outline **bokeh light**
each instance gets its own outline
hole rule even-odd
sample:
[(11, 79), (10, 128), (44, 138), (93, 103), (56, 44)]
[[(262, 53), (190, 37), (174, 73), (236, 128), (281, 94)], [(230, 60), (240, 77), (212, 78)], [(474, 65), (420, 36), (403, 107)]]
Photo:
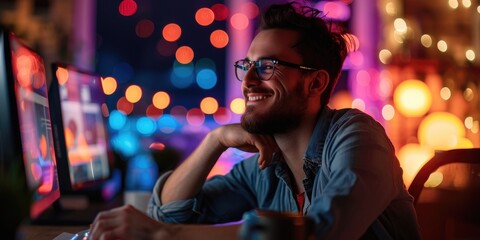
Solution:
[(141, 38), (145, 38), (149, 37), (153, 33), (155, 28), (154, 24), (151, 20), (145, 19), (143, 19), (137, 23), (135, 30), (137, 36)]
[(170, 23), (166, 25), (165, 26), (162, 31), (162, 35), (165, 40), (169, 42), (173, 42), (178, 40), (180, 37), (182, 33), (182, 29), (181, 28), (178, 24), (174, 23)]
[(155, 131), (157, 127), (156, 124), (151, 118), (147, 117), (141, 117), (137, 119), (136, 124), (136, 128), (139, 133), (143, 135), (149, 136), (153, 134)]
[(102, 86), (103, 90), (106, 95), (110, 95), (114, 93), (116, 91), (117, 87), (117, 81), (112, 77), (105, 77), (107, 78), (102, 78), (101, 83), (102, 81)]
[(333, 19), (343, 21), (350, 19), (351, 12), (350, 9), (346, 3), (339, 1), (320, 1), (314, 6), (318, 9), (324, 13), (326, 18), (331, 19)]
[(198, 24), (202, 26), (207, 26), (211, 24), (214, 21), (215, 17), (214, 13), (211, 9), (207, 8), (201, 8), (197, 10), (195, 14), (195, 19)]
[(221, 30), (216, 30), (212, 32), (210, 36), (210, 41), (213, 46), (217, 48), (223, 48), (227, 45), (229, 41), (229, 37), (227, 33), (225, 31)]
[(160, 92), (155, 93), (153, 97), (152, 98), (152, 102), (155, 107), (159, 109), (164, 109), (168, 107), (170, 103), (170, 97), (168, 93), (163, 91), (158, 91)]
[(430, 159), (434, 156), (434, 152), (431, 148), (413, 143), (409, 143), (411, 144), (407, 144), (400, 148), (397, 155), (401, 166), (403, 170), (403, 176), (404, 182), (407, 187), (411, 184), (411, 182), (421, 167)]
[(108, 121), (110, 128), (115, 129), (113, 130), (118, 130), (122, 129), (125, 125), (127, 121), (127, 119), (125, 115), (122, 111), (114, 110), (110, 113), (110, 114)]
[(218, 109), (218, 102), (215, 98), (211, 97), (207, 97), (203, 99), (202, 99), (200, 103), (200, 108), (203, 113), (208, 114), (214, 114)]
[(119, 13), (123, 16), (131, 16), (135, 14), (137, 10), (137, 3), (133, 0), (122, 0), (119, 5), (119, 9), (118, 7)]
[(243, 30), (247, 28), (249, 24), (249, 20), (247, 16), (244, 14), (240, 13), (236, 13), (231, 17), (230, 22), (231, 26), (235, 29), (239, 30)]
[(357, 98), (352, 101), (352, 108), (355, 108), (362, 111), (365, 111), (366, 107), (365, 103), (362, 99), (358, 98)]
[(218, 3), (211, 6), (213, 7), (209, 8), (214, 12), (215, 20), (217, 21), (221, 21), (226, 20), (229, 14), (229, 12), (228, 7), (224, 4)]
[(216, 85), (217, 81), (217, 76), (215, 72), (209, 69), (204, 69), (200, 71), (199, 71), (196, 78), (199, 87), (206, 90), (211, 89)]
[(242, 4), (240, 8), (240, 12), (244, 14), (250, 19), (252, 19), (256, 18), (259, 14), (259, 7), (253, 2), (246, 2)]
[(440, 172), (432, 172), (429, 177), (424, 184), (424, 187), (428, 187), (433, 188), (438, 186), (442, 183), (443, 179), (443, 174)]
[(60, 85), (64, 85), (68, 80), (69, 74), (68, 75), (68, 70), (64, 68), (60, 67), (56, 69), (56, 76)]
[(419, 80), (415, 80), (406, 80), (400, 83), (397, 87), (394, 92), (394, 102), (396, 107), (400, 113), (407, 117), (419, 117), (425, 114), (430, 108), (432, 104), (432, 98), (430, 90), (428, 86), (423, 82)]
[(186, 115), (186, 119), (188, 123), (189, 124), (193, 126), (200, 126), (204, 123), (205, 119), (205, 116), (201, 109), (197, 108), (193, 108), (189, 110)]
[(217, 111), (214, 113), (213, 117), (215, 122), (219, 124), (226, 124), (230, 122), (231, 120), (231, 113), (227, 108), (223, 107), (219, 107)]
[(117, 109), (127, 115), (131, 113), (133, 110), (133, 103), (132, 103), (125, 98), (127, 97), (121, 97), (117, 102)]
[(147, 107), (146, 112), (146, 116), (156, 120), (157, 119), (163, 114), (163, 110), (161, 109), (159, 109), (152, 104), (151, 104)]
[(382, 116), (385, 120), (389, 121), (388, 120), (394, 119), (393, 118), (395, 114), (395, 110), (393, 106), (389, 104), (385, 105), (382, 109)]
[(179, 63), (186, 64), (190, 63), (193, 59), (194, 57), (194, 53), (193, 49), (188, 46), (182, 46), (177, 49), (175, 55), (176, 59)]
[(456, 116), (451, 113), (445, 112), (435, 112), (426, 116), (421, 122), (418, 129), (418, 139), (420, 144), (431, 148), (437, 150), (447, 150), (455, 148), (459, 142), (459, 139), (464, 137), (466, 132), (462, 121)]
[(243, 114), (245, 110), (245, 100), (241, 98), (236, 98), (232, 100), (230, 104), (230, 109), (233, 113), (238, 114)]
[(128, 87), (125, 92), (125, 96), (128, 101), (132, 103), (136, 103), (137, 102), (141, 99), (142, 95), (142, 89), (137, 85), (132, 85)]
[(163, 114), (157, 121), (158, 129), (163, 133), (169, 134), (174, 132), (177, 129), (178, 125), (177, 121), (169, 114)]

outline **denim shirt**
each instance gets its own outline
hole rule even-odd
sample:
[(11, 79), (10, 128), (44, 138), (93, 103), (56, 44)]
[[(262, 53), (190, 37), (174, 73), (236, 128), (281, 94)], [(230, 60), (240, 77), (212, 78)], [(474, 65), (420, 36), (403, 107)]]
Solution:
[[(401, 169), (394, 152), (394, 148), (381, 125), (368, 115), (356, 109), (333, 110), (325, 107), (319, 116), (304, 157), (304, 169), (306, 176), (304, 180), (305, 194), (304, 215), (313, 219), (316, 225), (316, 238), (355, 239), (361, 238), (392, 239), (419, 239), (419, 231), (412, 200), (403, 183)], [(170, 173), (163, 174), (157, 181), (148, 208), (148, 215), (157, 220), (172, 223), (202, 223), (213, 224), (240, 221), (244, 213), (257, 209), (290, 212), (299, 212), (295, 199), (288, 167), (280, 155), (274, 155), (271, 164), (263, 170), (258, 169), (257, 154), (236, 164), (228, 174), (211, 178), (205, 183), (201, 192), (192, 199), (177, 201), (163, 205), (160, 200), (161, 190)]]

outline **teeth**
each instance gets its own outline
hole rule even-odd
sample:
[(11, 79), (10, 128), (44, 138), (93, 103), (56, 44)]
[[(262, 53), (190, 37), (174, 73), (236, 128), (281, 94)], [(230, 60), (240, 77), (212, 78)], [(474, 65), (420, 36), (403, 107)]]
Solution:
[(248, 101), (256, 101), (263, 100), (269, 98), (269, 96), (249, 96), (248, 99)]

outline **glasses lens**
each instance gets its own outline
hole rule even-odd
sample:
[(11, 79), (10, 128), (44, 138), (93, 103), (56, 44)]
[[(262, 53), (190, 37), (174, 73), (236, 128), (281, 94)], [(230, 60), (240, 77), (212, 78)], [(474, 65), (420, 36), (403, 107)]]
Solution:
[(250, 64), (248, 61), (244, 60), (240, 60), (236, 62), (235, 63), (235, 72), (236, 76), (239, 81), (243, 81), (244, 76), (245, 78), (246, 73), (249, 69), (250, 68)]
[(275, 63), (271, 60), (267, 59), (263, 59), (258, 61), (257, 60), (255, 68), (258, 75), (262, 80), (269, 80), (272, 76), (274, 71), (275, 65)]

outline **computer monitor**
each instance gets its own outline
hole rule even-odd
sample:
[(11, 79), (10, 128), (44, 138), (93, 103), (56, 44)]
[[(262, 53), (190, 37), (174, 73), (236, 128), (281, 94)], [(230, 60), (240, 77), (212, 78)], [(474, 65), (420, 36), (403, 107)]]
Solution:
[(13, 33), (0, 29), (0, 107), (1, 111), (0, 124), (0, 162), (2, 170), (9, 172), (17, 170), (18, 175), (24, 177), (27, 186), (22, 186), (33, 195), (30, 210), (30, 218), (35, 219), (55, 202), (60, 196), (59, 182), (57, 177), (56, 160), (47, 92), (46, 71), (43, 60), (40, 56), (27, 46), (18, 38)]
[(80, 70), (71, 65), (56, 63), (51, 65), (53, 78), (49, 88), (50, 105), (57, 157), (58, 171), (62, 193), (83, 193), (95, 188), (109, 178), (113, 161), (111, 157), (105, 123), (108, 112), (100, 76), (89, 72)]

